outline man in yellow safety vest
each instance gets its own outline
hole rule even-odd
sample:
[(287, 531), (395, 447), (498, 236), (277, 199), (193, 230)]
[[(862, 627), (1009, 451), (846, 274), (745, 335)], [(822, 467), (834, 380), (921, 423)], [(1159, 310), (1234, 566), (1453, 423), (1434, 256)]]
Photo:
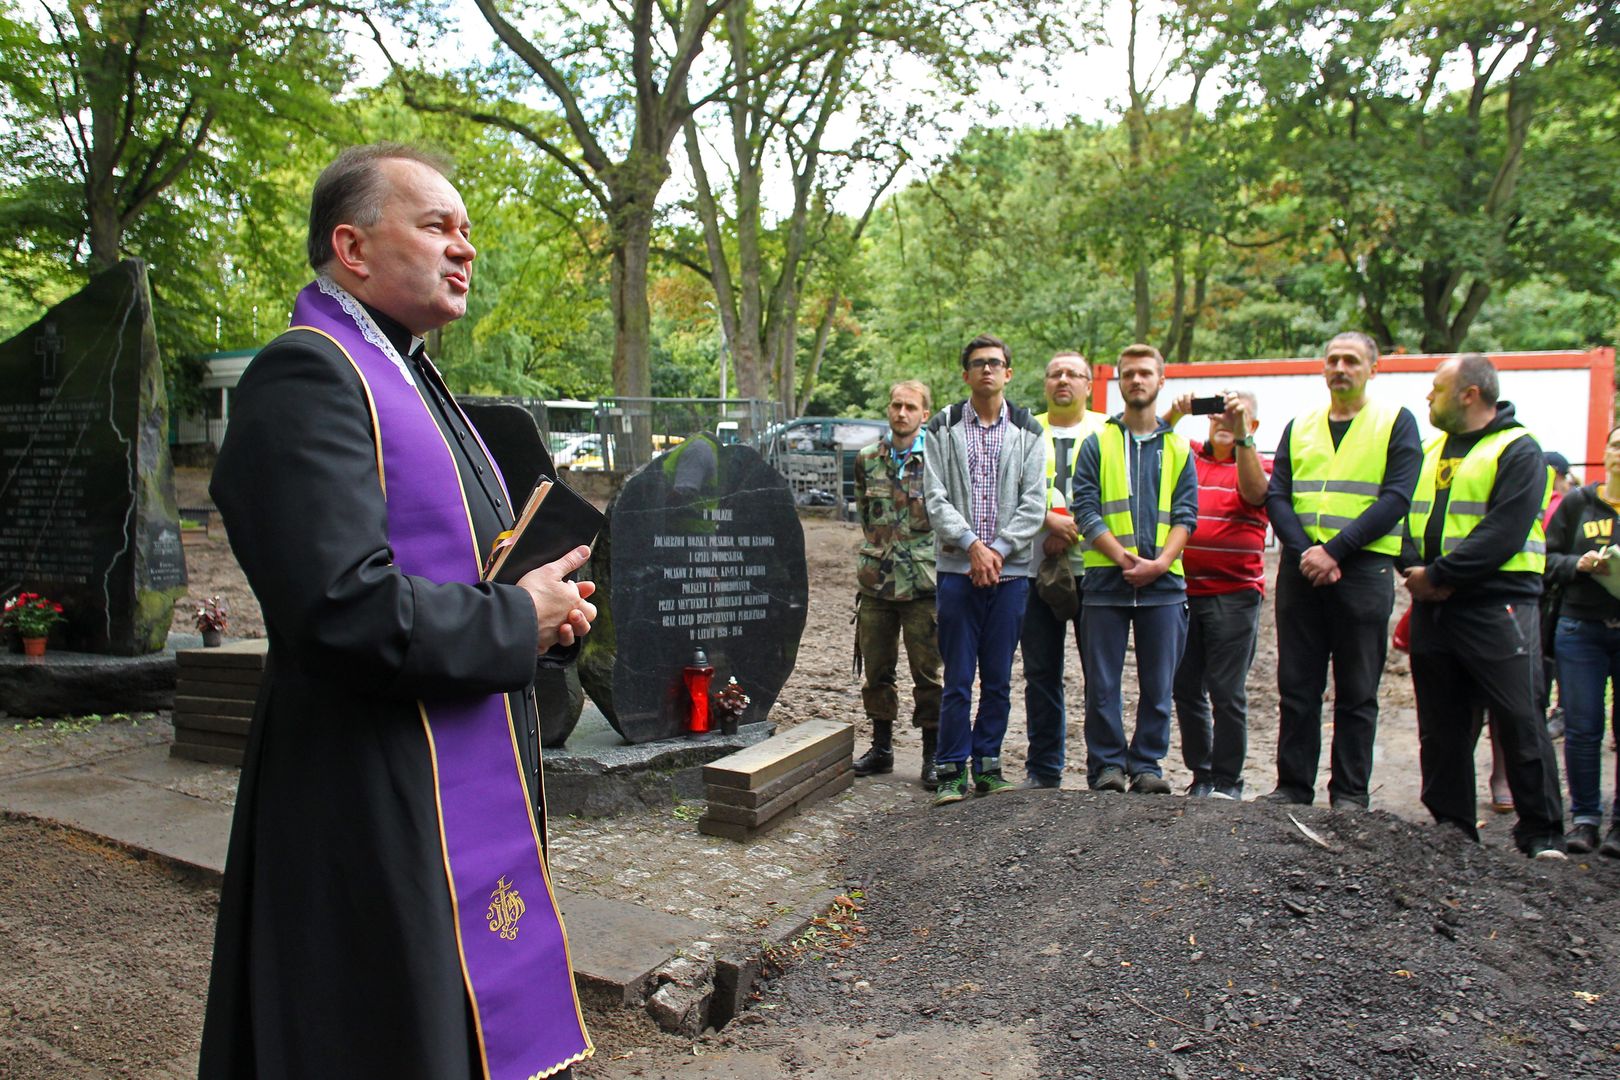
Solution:
[(1417, 424), (1409, 410), (1369, 398), (1366, 389), (1379, 360), (1377, 344), (1365, 334), (1347, 331), (1332, 339), (1325, 350), (1324, 375), (1331, 397), (1327, 407), (1296, 418), (1284, 430), (1274, 460), (1266, 508), (1282, 551), (1275, 594), (1280, 708), (1277, 787), (1262, 800), (1309, 805), (1314, 799), (1321, 745), (1321, 711), (1329, 664), (1333, 667), (1335, 700), (1329, 795), (1335, 809), (1366, 809), (1378, 712), (1378, 689), (1389, 641), (1388, 621), (1393, 607), (1393, 566), (1423, 454)]
[[(1181, 552), (1198, 524), (1197, 477), (1187, 442), (1158, 417), (1154, 406), (1164, 382), (1164, 361), (1156, 348), (1131, 344), (1120, 354), (1118, 378), (1125, 409), (1082, 442), (1072, 483), (1074, 517), (1086, 544), (1081, 633), (1085, 693), (1088, 784), (1093, 790), (1169, 794), (1161, 763), (1169, 747), (1173, 680), (1185, 643), (1188, 619)], [(1127, 641), (1134, 638), (1139, 693), (1135, 730), (1127, 745), (1123, 725), (1122, 677)]]
[(1423, 802), (1437, 821), (1452, 824), (1477, 841), (1474, 757), (1480, 705), (1485, 707), (1497, 752), (1503, 756), (1518, 818), (1514, 839), (1522, 851), (1540, 860), (1564, 858), (1563, 811), (1557, 766), (1538, 702), (1540, 652), (1539, 607), (1546, 548), (1541, 516), (1552, 483), (1539, 444), (1516, 419), (1513, 404), (1499, 400), (1499, 376), (1487, 357), (1468, 353), (1440, 364), (1429, 397), (1431, 423), (1442, 432), (1428, 443), (1408, 519), (1408, 536), (1400, 565), (1413, 600), (1410, 660), (1417, 703)]
[[(1075, 352), (1057, 352), (1046, 366), (1044, 388), (1048, 411), (1036, 417), (1045, 437), (1047, 466), (1046, 515), (1042, 531), (1036, 535), (1036, 562), (1067, 555), (1077, 587), (1084, 574), (1078, 530), (1070, 509), (1072, 475), (1081, 442), (1104, 427), (1107, 416), (1085, 407), (1092, 388), (1092, 368), (1084, 356)], [(1024, 664), (1026, 728), (1029, 742), (1023, 788), (1060, 788), (1066, 757), (1065, 655), (1071, 626), (1077, 651), (1080, 639), (1080, 610), (1060, 615), (1034, 590), (1027, 601), (1019, 645)]]

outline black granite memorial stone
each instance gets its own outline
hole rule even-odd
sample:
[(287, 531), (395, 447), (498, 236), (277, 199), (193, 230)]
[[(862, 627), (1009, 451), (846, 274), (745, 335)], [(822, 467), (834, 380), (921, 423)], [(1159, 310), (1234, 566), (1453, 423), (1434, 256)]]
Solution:
[(701, 647), (714, 671), (710, 690), (719, 691), (733, 675), (751, 698), (750, 720), (764, 720), (794, 667), (807, 613), (808, 586), (803, 533), (787, 482), (749, 446), (720, 444), (711, 435), (699, 434), (657, 458), (629, 478), (608, 511), (608, 525), (594, 555), (591, 569), (602, 614), (587, 639), (580, 671), (585, 688), (614, 728), (632, 744), (685, 735), (689, 725), (683, 673)]
[(168, 407), (144, 264), (128, 260), (92, 279), (82, 291), (50, 310), (41, 320), (0, 346), (0, 596), (25, 589), (62, 602), (68, 621), (53, 632), (52, 644), (78, 651), (134, 656), (163, 649), (176, 600), (184, 593), (187, 578), (180, 538), (168, 437)]

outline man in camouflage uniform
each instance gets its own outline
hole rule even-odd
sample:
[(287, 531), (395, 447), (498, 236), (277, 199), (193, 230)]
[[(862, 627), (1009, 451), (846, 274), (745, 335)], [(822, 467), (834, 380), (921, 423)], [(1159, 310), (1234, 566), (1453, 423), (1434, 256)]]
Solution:
[(864, 536), (858, 559), (857, 665), (864, 662), (863, 704), (873, 730), (872, 747), (853, 763), (856, 776), (893, 772), (893, 727), (898, 717), (897, 670), (899, 639), (903, 637), (913, 681), (913, 724), (923, 732), (922, 786), (932, 791), (938, 785), (934, 757), (943, 680), (935, 610), (934, 541), (924, 498), (924, 434), (920, 427), (930, 416), (931, 396), (927, 386), (914, 380), (892, 385), (887, 413), (891, 433), (859, 451), (855, 469), (856, 501)]

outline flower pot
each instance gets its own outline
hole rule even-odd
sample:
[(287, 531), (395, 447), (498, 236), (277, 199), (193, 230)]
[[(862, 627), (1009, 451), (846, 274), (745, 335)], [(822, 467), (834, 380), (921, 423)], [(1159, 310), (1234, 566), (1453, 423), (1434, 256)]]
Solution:
[(42, 636), (40, 637), (26, 637), (22, 639), (23, 651), (25, 656), (36, 657), (41, 657), (46, 654), (47, 638)]
[(201, 632), (203, 643), (205, 647), (218, 647), (222, 645), (223, 636), (222, 631), (215, 629), (203, 629)]

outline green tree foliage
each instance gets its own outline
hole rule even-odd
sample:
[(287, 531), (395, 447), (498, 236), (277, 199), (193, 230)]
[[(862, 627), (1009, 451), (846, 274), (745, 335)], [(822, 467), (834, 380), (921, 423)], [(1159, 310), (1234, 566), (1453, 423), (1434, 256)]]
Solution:
[[(1613, 219), (1614, 199), (1614, 76), (1596, 63), (1603, 5), (1579, 0), (1533, 3), (1438, 0), (1392, 5), (1372, 0), (1327, 5), (1298, 0), (1263, 7), (1225, 43), (1242, 97), (1258, 90), (1256, 119), (1269, 127), (1277, 178), (1297, 188), (1309, 240), (1301, 258), (1333, 262), (1369, 331), (1387, 347), (1406, 343), (1434, 353), (1458, 350), (1492, 295), (1539, 275), (1591, 288), (1620, 249), (1603, 221)], [(1581, 179), (1596, 181), (1571, 202)]]
[(271, 0), (213, 3), (43, 0), (26, 8), (0, 6), (0, 100), (10, 121), (0, 135), (0, 251), (17, 319), (70, 291), (87, 275), (134, 255), (148, 261), (161, 344), (173, 375), (185, 374), (177, 359), (210, 347), (220, 340), (209, 295), (230, 268), (225, 240), (257, 185), (256, 167), (302, 133), (329, 121), (331, 98), (347, 74), (332, 39), (332, 19), (313, 2), (276, 3)]

